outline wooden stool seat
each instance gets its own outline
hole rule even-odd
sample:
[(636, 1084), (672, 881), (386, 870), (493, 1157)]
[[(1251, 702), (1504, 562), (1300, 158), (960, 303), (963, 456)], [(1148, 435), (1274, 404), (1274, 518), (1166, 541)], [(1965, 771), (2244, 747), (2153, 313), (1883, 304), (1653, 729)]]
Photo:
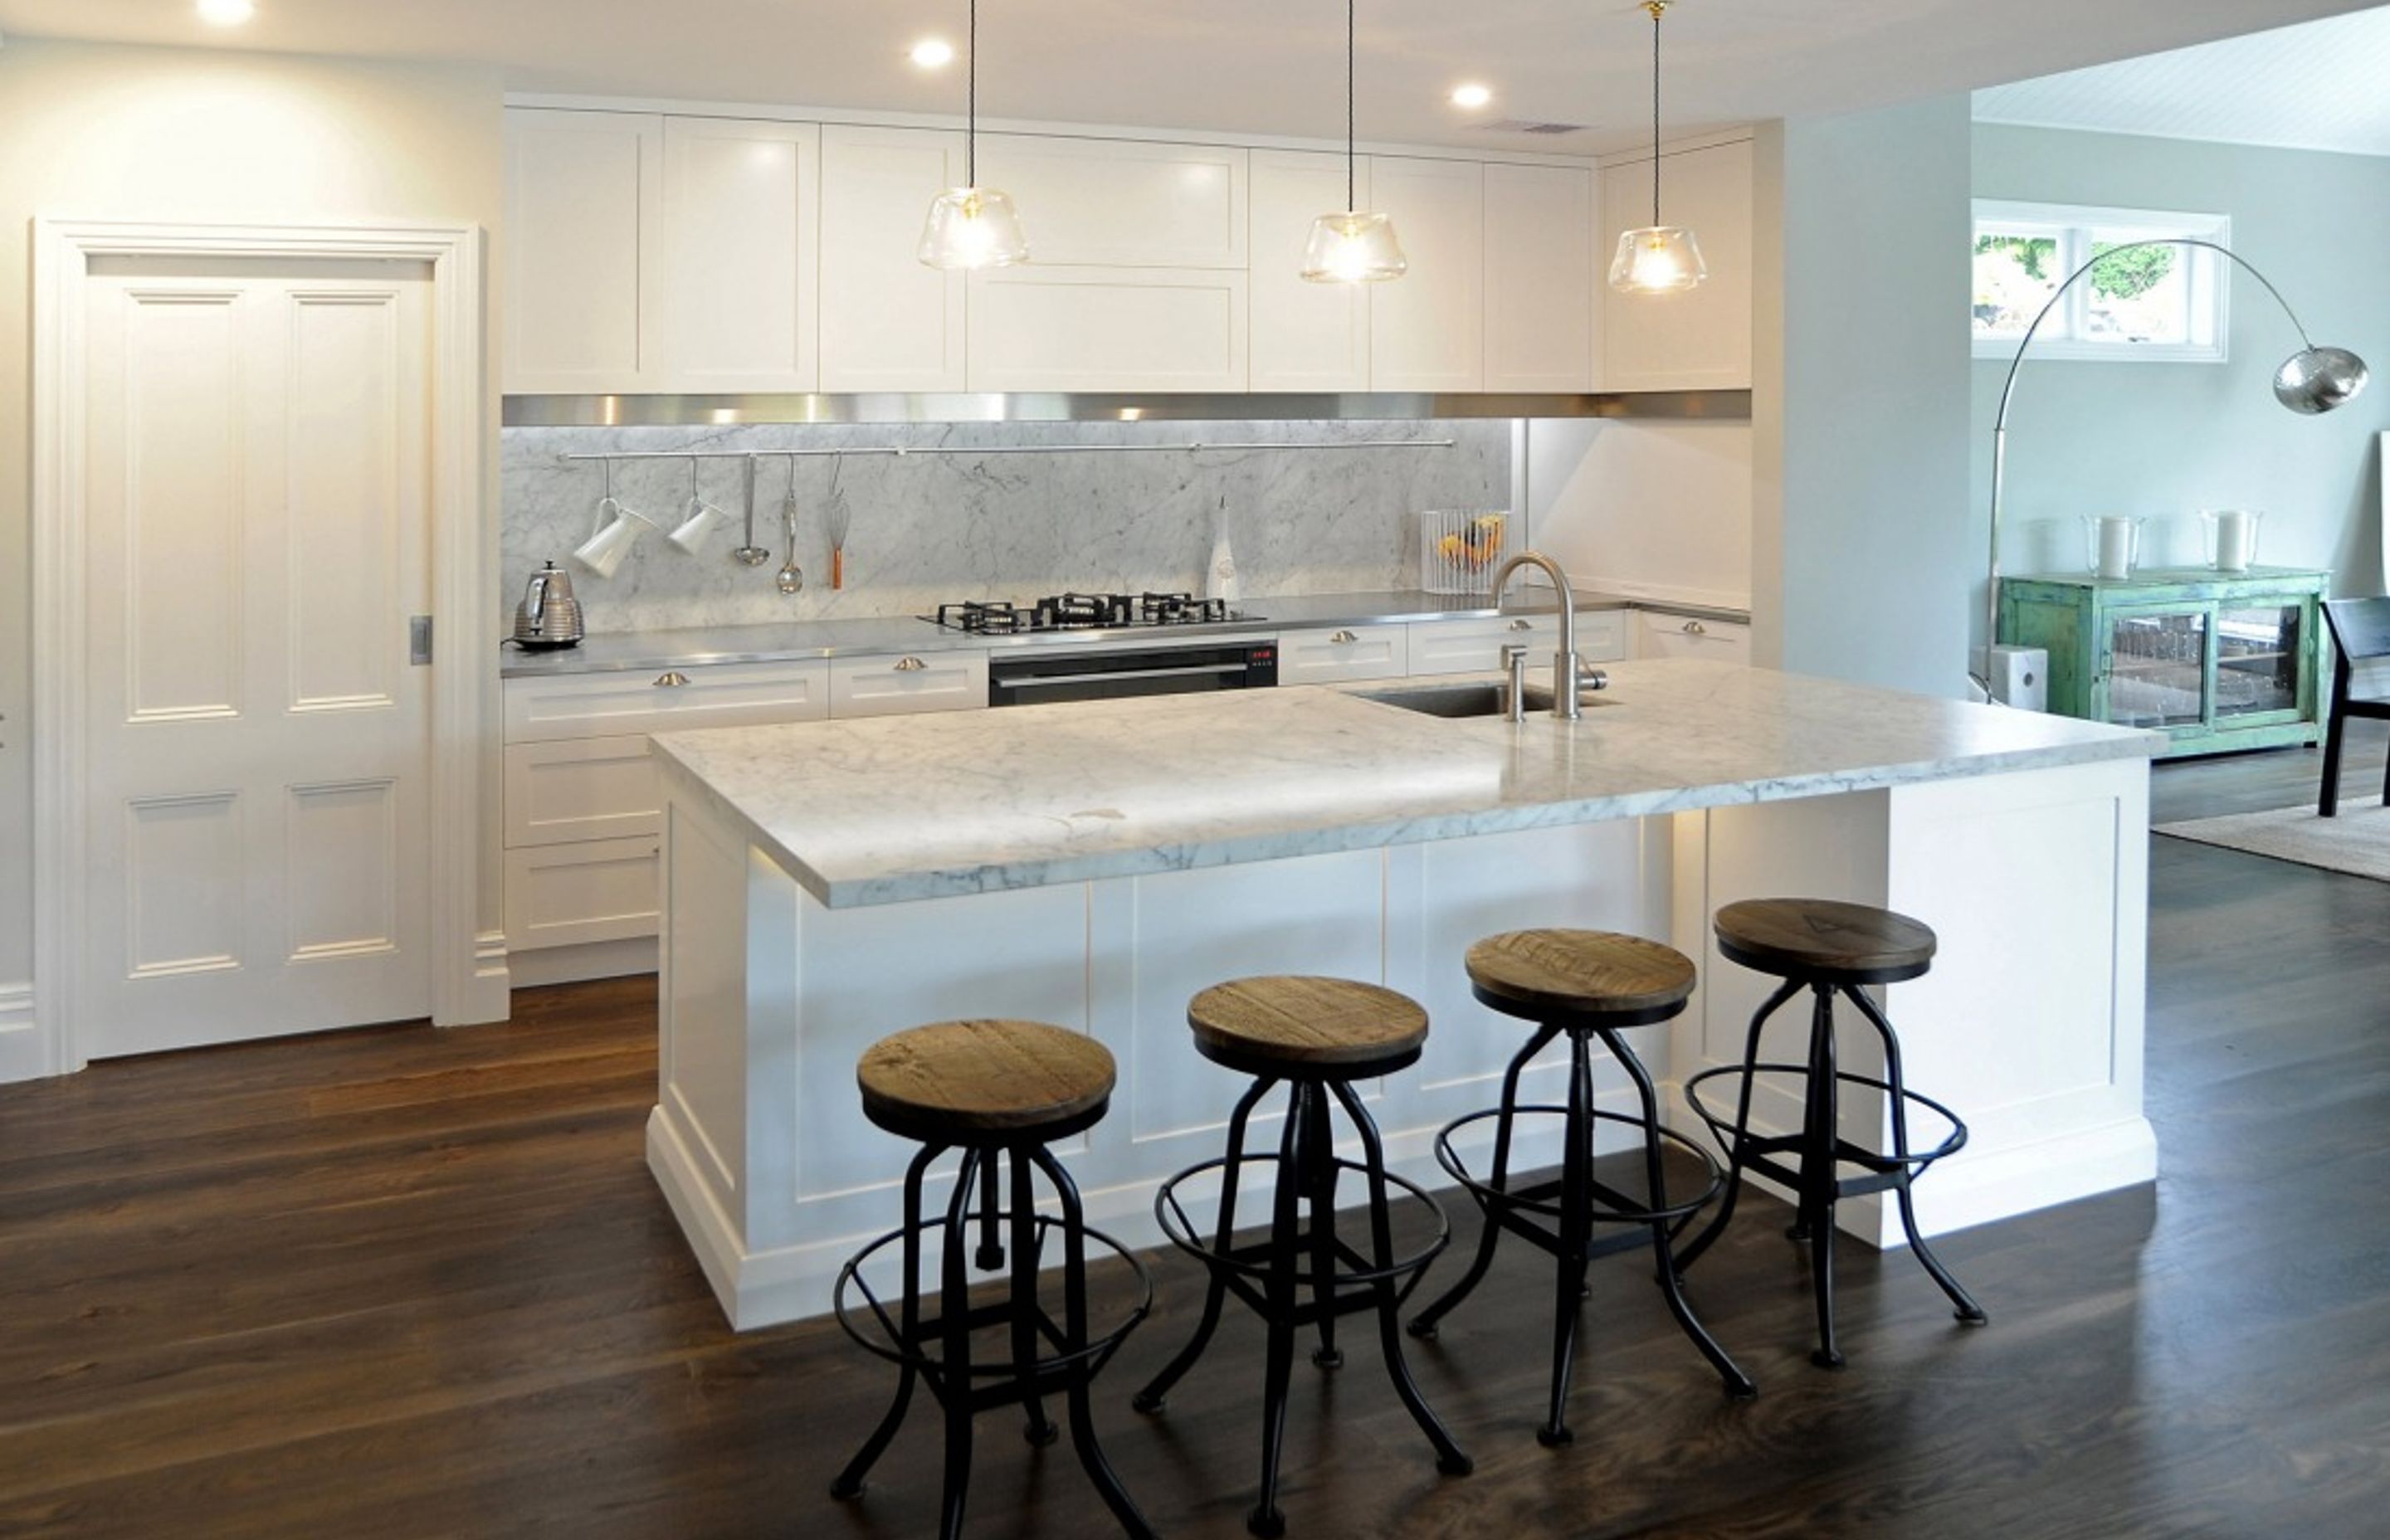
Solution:
[(976, 1020), (934, 1023), (900, 1032), (875, 1043), (858, 1061), (857, 1075), (865, 1113), (875, 1124), (902, 1136), (931, 1143), (1043, 1142), (1093, 1123), (1105, 1110), (1117, 1076), (1113, 1057), (1102, 1045), (1081, 1033), (1044, 1023), (1008, 1020)]
[(1923, 923), (1885, 909), (1832, 900), (1792, 898), (1741, 901), (1720, 908), (1715, 918), (1715, 931), (1722, 955), (1741, 966), (1779, 977), (1836, 985), (1889, 983), (1916, 978), (1928, 971), (1938, 943), (1934, 932)]
[(1417, 1060), (1428, 1033), (1429, 1020), (1422, 1007), (1397, 992), (1356, 981), (1310, 976), (1261, 976), (1232, 981), (1204, 990), (1189, 1000), (1189, 1020), (1198, 1051), (1215, 1062), (1245, 1073), (1285, 1079), (1343, 1080), (1391, 1072)]
[(1677, 1015), (1696, 984), (1694, 963), (1672, 947), (1634, 936), (1594, 930), (1546, 929), (1507, 932), (1478, 941), (1466, 954), (1465, 966), (1477, 999), (1494, 1009), (1536, 1020), (1564, 1018), (1596, 1019), (1604, 1025), (1627, 1027)]

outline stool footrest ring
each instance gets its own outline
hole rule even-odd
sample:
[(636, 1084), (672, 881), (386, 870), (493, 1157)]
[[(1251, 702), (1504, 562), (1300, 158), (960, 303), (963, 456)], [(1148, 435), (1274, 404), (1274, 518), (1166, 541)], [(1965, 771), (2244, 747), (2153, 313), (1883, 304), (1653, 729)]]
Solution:
[[(1904, 1088), (1903, 1100), (1925, 1108), (1948, 1123), (1952, 1132), (1933, 1149), (1899, 1155), (1862, 1149), (1838, 1138), (1835, 1154), (1838, 1161), (1856, 1165), (1881, 1174), (1905, 1171), (1913, 1175), (1965, 1147), (1969, 1135), (1966, 1125), (1952, 1110), (1933, 1097)], [(1723, 1148), (1732, 1150), (1737, 1133), (1733, 1118), (1714, 1111), (1703, 1097), (1703, 1084), (1722, 1077), (1745, 1077), (1770, 1072), (1805, 1078), (1810, 1072), (1805, 1064), (1760, 1063), (1722, 1065), (1692, 1076), (1682, 1085), (1685, 1099)], [(1834, 1077), (1840, 1083), (1860, 1085), (1890, 1095), (1894, 1087), (1882, 1078), (1839, 1071)], [(1802, 1142), (1795, 1135), (1772, 1136), (1763, 1141), (1744, 1132), (1741, 1139), (1748, 1152), (1760, 1144), (1782, 1149), (1797, 1149)]]
[[(1423, 1186), (1390, 1171), (1382, 1174), (1391, 1199), (1402, 1199), (1434, 1217), (1436, 1233), (1421, 1248), (1381, 1265), (1369, 1265), (1350, 1247), (1339, 1241), (1336, 1260), (1344, 1264), (1327, 1280), (1317, 1277), (1307, 1241), (1303, 1248), (1304, 1265), (1296, 1274), (1297, 1288), (1307, 1290), (1322, 1285), (1334, 1289), (1358, 1288), (1393, 1280), (1403, 1285), (1403, 1298), (1450, 1241), (1450, 1225), (1445, 1211)], [(1156, 1197), (1154, 1212), (1166, 1236), (1175, 1246), (1215, 1272), (1264, 1283), (1270, 1274), (1266, 1243), (1231, 1247), (1224, 1251), (1197, 1226), (1177, 1195), (1181, 1183), (1227, 1167), (1227, 1157), (1217, 1157), (1183, 1169), (1163, 1183)], [(1276, 1154), (1245, 1155), (1240, 1161), (1240, 1180), (1258, 1167), (1275, 1169), (1280, 1161)], [(1368, 1168), (1362, 1162), (1340, 1157), (1334, 1162), (1338, 1171), (1368, 1179)]]
[[(1558, 1183), (1546, 1178), (1528, 1184), (1501, 1187), (1471, 1172), (1452, 1145), (1454, 1135), (1471, 1124), (1502, 1117), (1500, 1109), (1474, 1112), (1447, 1123), (1437, 1135), (1434, 1150), (1439, 1165), (1489, 1213), (1529, 1213), (1557, 1223), (1563, 1217)], [(1652, 1134), (1700, 1160), (1708, 1179), (1694, 1196), (1658, 1206), (1612, 1202), (1591, 1206), (1586, 1215), (1595, 1223), (1625, 1225), (1680, 1224), (1714, 1200), (1722, 1189), (1724, 1178), (1715, 1158), (1690, 1136), (1664, 1127), (1654, 1129), (1646, 1120), (1632, 1114), (1594, 1110), (1590, 1114), (1597, 1123), (1608, 1123), (1630, 1128), (1648, 1137)], [(1510, 1110), (1512, 1120), (1535, 1116), (1565, 1119), (1569, 1110), (1561, 1105), (1520, 1105)]]

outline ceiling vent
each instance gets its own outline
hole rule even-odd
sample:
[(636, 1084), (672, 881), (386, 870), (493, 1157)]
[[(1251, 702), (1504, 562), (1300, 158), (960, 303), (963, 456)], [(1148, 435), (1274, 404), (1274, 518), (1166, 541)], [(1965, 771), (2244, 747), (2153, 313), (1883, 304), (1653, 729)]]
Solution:
[(1481, 132), (1495, 134), (1559, 136), (1586, 132), (1590, 125), (1579, 123), (1509, 119), (1476, 125)]

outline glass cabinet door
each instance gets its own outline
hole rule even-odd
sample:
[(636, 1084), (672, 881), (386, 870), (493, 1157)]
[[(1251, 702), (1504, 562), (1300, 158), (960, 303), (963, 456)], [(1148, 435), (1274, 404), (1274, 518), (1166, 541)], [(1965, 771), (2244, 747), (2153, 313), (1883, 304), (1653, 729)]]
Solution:
[(2303, 626), (2304, 605), (2296, 601), (2220, 609), (2216, 619), (2215, 717), (2219, 723), (2268, 715), (2295, 716), (2299, 706), (2300, 669), (2306, 640)]
[(2104, 719), (2118, 725), (2149, 729), (2199, 727), (2207, 721), (2209, 614), (2203, 610), (2116, 611), (2110, 620)]

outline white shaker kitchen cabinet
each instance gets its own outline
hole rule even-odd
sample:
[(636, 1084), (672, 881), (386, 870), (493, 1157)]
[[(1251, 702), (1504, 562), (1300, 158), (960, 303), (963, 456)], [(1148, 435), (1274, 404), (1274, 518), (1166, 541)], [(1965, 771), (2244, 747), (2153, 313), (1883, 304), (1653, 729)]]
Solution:
[[(1411, 624), (1408, 640), (1407, 673), (1413, 677), (1499, 671), (1503, 647), (1522, 644), (1529, 648), (1530, 674), (1548, 677), (1552, 655), (1557, 651), (1561, 630), (1559, 614), (1553, 612), (1475, 620), (1433, 622)], [(1575, 623), (1578, 654), (1589, 662), (1620, 661), (1629, 655), (1631, 637), (1627, 614), (1618, 611), (1581, 612)]]
[(509, 952), (637, 939), (658, 933), (661, 838), (649, 836), (518, 848), (506, 851), (504, 897), (506, 932)]
[(506, 845), (508, 849), (594, 840), (653, 836), (661, 833), (661, 799), (646, 734), (593, 738), (546, 740), (508, 745), (505, 751), (504, 822)]
[(667, 391), (696, 392), (811, 392), (818, 388), (816, 225), (819, 202), (819, 130), (813, 124), (672, 116), (663, 122), (662, 276), (649, 291), (658, 301), (660, 327), (652, 327)]
[(968, 388), (973, 391), (1235, 392), (1247, 389), (1247, 275), (1240, 270), (1050, 266), (1041, 260), (1025, 266), (971, 273), (968, 308)]
[(1408, 671), (1407, 626), (1398, 624), (1286, 632), (1279, 635), (1279, 685), (1283, 686), (1316, 685), (1405, 676)]
[(1371, 207), (1392, 218), (1409, 267), (1400, 279), (1370, 286), (1370, 389), (1377, 391), (1463, 392), (1484, 389), (1484, 166), (1474, 162), (1374, 157), (1369, 161)]
[(1637, 655), (1643, 658), (1700, 657), (1748, 665), (1751, 660), (1751, 628), (1745, 623), (1697, 619), (1654, 611), (1642, 614)]
[(963, 136), (932, 130), (828, 125), (821, 138), (820, 340), (821, 389), (827, 391), (957, 392), (966, 390), (966, 286), (963, 274), (925, 267), (917, 258), (927, 210), (939, 191), (964, 184)]
[(644, 734), (699, 728), (817, 720), (827, 715), (828, 664), (816, 659), (788, 661), (696, 665), (655, 671), (627, 670), (547, 677), (520, 677), (504, 682), (505, 738), (509, 745), (532, 741)]
[(508, 392), (558, 393), (649, 391), (662, 388), (655, 301), (662, 295), (664, 120), (654, 115), (511, 108), (506, 112), (506, 278), (503, 308), (504, 388)]
[[(1693, 230), (1708, 271), (1707, 282), (1690, 291), (1664, 296), (1625, 295), (1602, 286), (1603, 391), (1615, 391), (1750, 388), (1752, 379), (1753, 157), (1748, 140), (1666, 154), (1662, 163), (1664, 220)], [(1599, 249), (1604, 271), (1620, 232), (1651, 225), (1651, 165), (1649, 157), (1602, 168), (1603, 235)]]
[(1248, 152), (1244, 148), (1056, 136), (982, 134), (978, 150), (980, 185), (1005, 189), (1020, 212), (1033, 263), (1040, 265), (1243, 269), (1247, 266)]
[(1594, 269), (1595, 174), (1589, 168), (1489, 164), (1484, 167), (1484, 389), (1489, 391), (1583, 392), (1593, 388), (1597, 276)]
[(829, 713), (833, 719), (982, 709), (989, 706), (988, 655), (984, 651), (932, 651), (896, 657), (876, 656), (832, 660), (829, 679)]
[[(1348, 206), (1346, 163), (1341, 156), (1305, 152), (1254, 150), (1251, 158), (1250, 233), (1251, 247), (1250, 390), (1256, 392), (1364, 391), (1369, 385), (1369, 304), (1373, 285), (1312, 282), (1299, 275), (1313, 220)], [(1368, 166), (1363, 163), (1350, 194), (1357, 207), (1368, 208)]]

